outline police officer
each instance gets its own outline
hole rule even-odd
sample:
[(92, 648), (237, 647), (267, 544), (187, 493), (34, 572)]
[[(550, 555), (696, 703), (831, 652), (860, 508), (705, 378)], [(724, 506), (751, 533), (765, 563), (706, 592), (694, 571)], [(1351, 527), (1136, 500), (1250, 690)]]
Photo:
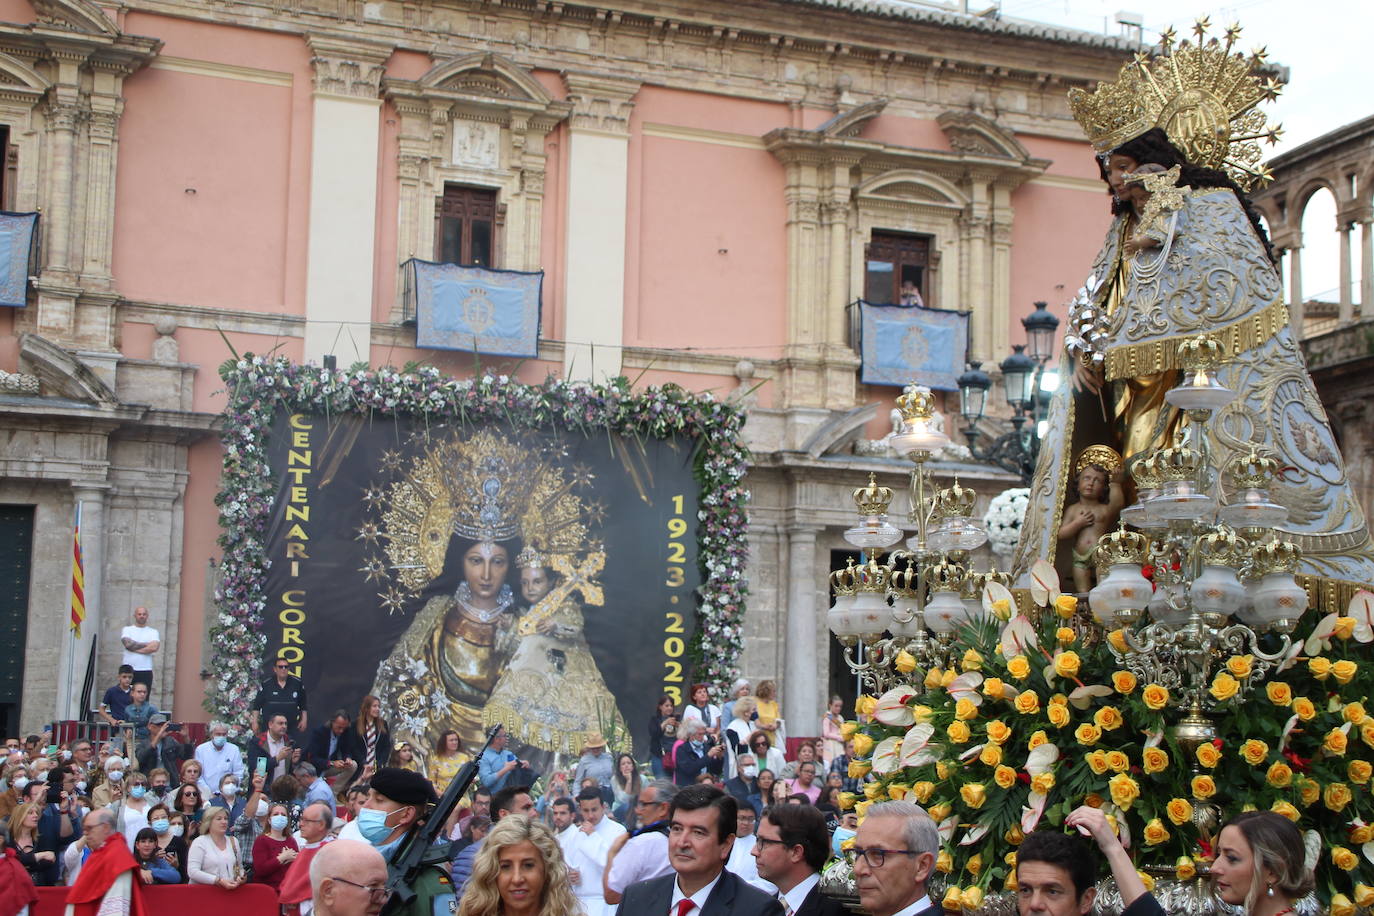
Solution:
[[(397, 768), (386, 767), (377, 771), (371, 779), (367, 798), (358, 812), (356, 823), (361, 836), (381, 853), (390, 866), (409, 835), (419, 830), (431, 808), (438, 800), (431, 783), (420, 774)], [(449, 857), (448, 843), (436, 843), (424, 857), (422, 875), (411, 885), (416, 895), (409, 905), (403, 905), (398, 898), (389, 900), (384, 910), (387, 916), (432, 916), (454, 912), (457, 904), (451, 879), (444, 867)]]

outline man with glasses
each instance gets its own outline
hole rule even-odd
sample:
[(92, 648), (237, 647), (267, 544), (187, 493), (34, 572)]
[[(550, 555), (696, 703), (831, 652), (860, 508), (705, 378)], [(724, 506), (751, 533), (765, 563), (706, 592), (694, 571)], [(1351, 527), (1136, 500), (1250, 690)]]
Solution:
[(367, 843), (349, 840), (339, 840), (326, 846), (313, 858), (309, 869), (314, 916), (376, 916), (388, 899), (386, 884), (388, 874), (385, 860), (377, 850)]
[(821, 896), (819, 885), (819, 873), (828, 858), (828, 834), (824, 814), (812, 805), (788, 805), (771, 806), (766, 810), (757, 830), (753, 852), (759, 876), (776, 885), (778, 898), (787, 916), (844, 916), (846, 910), (838, 900)]
[(311, 865), (315, 856), (320, 853), (325, 845), (335, 842), (330, 834), (334, 819), (334, 809), (330, 805), (315, 803), (305, 807), (299, 817), (299, 852), (286, 871), (278, 890), (278, 901), (289, 911), (299, 905), (299, 916), (309, 916), (313, 908), (312, 895)]
[(726, 864), (726, 869), (766, 893), (776, 894), (777, 890), (772, 883), (760, 877), (755, 857), (757, 838), (756, 834), (757, 814), (752, 805), (735, 797), (738, 806), (736, 836), (729, 858)]
[(872, 805), (857, 832), (854, 846), (848, 851), (862, 906), (872, 916), (937, 916), (941, 906), (931, 902), (927, 895), (926, 883), (932, 872), (939, 848), (939, 840), (936, 826), (927, 813), (916, 804), (904, 801), (890, 801)]
[[(383, 767), (371, 778), (369, 792), (355, 822), (364, 840), (371, 844), (392, 865), (406, 838), (420, 830), (438, 799), (430, 782), (419, 774), (398, 768)], [(425, 852), (420, 864), (422, 869), (411, 886), (415, 896), (406, 905), (396, 901), (388, 910), (390, 916), (429, 916), (456, 911), (455, 887), (448, 870), (449, 849), (447, 843), (437, 842)], [(533, 810), (533, 804), (526, 790), (517, 790), (517, 803), (508, 809), (499, 792), (493, 800), (493, 808), (517, 816)]]
[(272, 715), (279, 713), (285, 716), (289, 724), (294, 724), (294, 732), (297, 737), (305, 733), (308, 723), (306, 693), (303, 683), (299, 678), (289, 673), (290, 663), (286, 658), (278, 657), (272, 665), (272, 676), (263, 681), (250, 709), (250, 723), (253, 734), (261, 733), (261, 721), (270, 721)]
[(604, 900), (608, 904), (619, 904), (629, 884), (673, 873), (668, 857), (668, 815), (669, 807), (678, 790), (670, 780), (660, 779), (644, 785), (637, 798), (635, 806), (637, 822), (643, 826), (630, 833), (623, 834), (613, 842), (609, 851), (603, 879)]

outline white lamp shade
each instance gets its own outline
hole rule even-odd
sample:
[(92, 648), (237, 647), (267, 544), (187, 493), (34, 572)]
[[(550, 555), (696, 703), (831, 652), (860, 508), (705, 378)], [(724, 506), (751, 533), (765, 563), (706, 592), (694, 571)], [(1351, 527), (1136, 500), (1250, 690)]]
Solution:
[(1234, 570), (1223, 566), (1204, 566), (1202, 572), (1193, 582), (1189, 593), (1192, 604), (1200, 613), (1210, 613), (1228, 616), (1234, 615), (1246, 598), (1245, 588), (1240, 583)]
[(1089, 593), (1090, 609), (1096, 621), (1105, 628), (1116, 628), (1116, 615), (1123, 610), (1143, 611), (1149, 603), (1153, 590), (1152, 584), (1144, 577), (1138, 564), (1122, 563), (1112, 565), (1107, 574)]

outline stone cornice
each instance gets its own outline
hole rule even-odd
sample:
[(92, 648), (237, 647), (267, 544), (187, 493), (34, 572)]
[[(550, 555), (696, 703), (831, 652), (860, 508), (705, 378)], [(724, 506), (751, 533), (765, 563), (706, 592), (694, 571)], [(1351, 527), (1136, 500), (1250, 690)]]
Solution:
[(574, 71), (565, 71), (562, 75), (573, 107), (570, 122), (574, 130), (587, 130), (628, 136), (630, 115), (634, 105), (633, 98), (642, 85), (639, 81), (626, 79), (605, 74)]

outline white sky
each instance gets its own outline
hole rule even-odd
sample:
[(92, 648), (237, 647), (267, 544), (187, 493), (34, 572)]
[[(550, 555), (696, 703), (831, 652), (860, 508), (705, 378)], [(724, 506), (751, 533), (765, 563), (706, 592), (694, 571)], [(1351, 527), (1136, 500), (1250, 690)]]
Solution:
[[(1266, 147), (1266, 153), (1276, 155), (1341, 126), (1374, 113), (1374, 98), (1368, 89), (1374, 85), (1374, 49), (1369, 41), (1374, 32), (1374, 2), (1361, 0), (1234, 0), (1228, 3), (1161, 0), (1002, 0), (1002, 15), (1120, 35), (1115, 14), (1122, 9), (1143, 13), (1146, 42), (1155, 42), (1160, 31), (1171, 25), (1183, 36), (1200, 15), (1210, 15), (1213, 34), (1238, 21), (1245, 28), (1238, 47), (1248, 50), (1267, 45), (1270, 60), (1290, 68), (1290, 81), (1278, 101), (1266, 106), (1271, 121), (1283, 124), (1284, 134), (1276, 147)], [(1338, 256), (1334, 201), (1323, 191), (1309, 204), (1304, 221), (1303, 279), (1305, 297), (1335, 300), (1338, 283)], [(1358, 246), (1354, 252), (1354, 301), (1358, 301)]]

